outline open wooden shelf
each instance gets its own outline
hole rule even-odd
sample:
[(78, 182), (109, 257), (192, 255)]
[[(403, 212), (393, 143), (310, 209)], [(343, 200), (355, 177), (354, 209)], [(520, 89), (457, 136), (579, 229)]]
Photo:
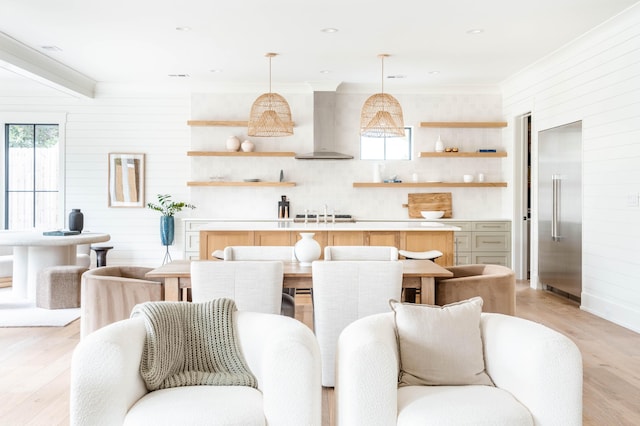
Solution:
[(206, 181), (191, 181), (187, 182), (187, 186), (209, 186), (213, 187), (232, 186), (239, 187), (237, 186), (252, 187), (291, 187), (296, 186), (296, 182), (269, 182), (265, 181), (253, 182), (244, 182), (228, 181), (224, 182)]
[(218, 156), (223, 157), (227, 156), (250, 157), (294, 157), (296, 152), (258, 152), (228, 151), (188, 151), (187, 154), (189, 156)]
[(442, 128), (500, 128), (507, 127), (507, 122), (421, 122), (419, 127)]
[(432, 157), (436, 158), (441, 157), (455, 157), (459, 158), (463, 157), (474, 158), (488, 158), (507, 157), (507, 152), (503, 151), (497, 152), (419, 152), (417, 156), (423, 158), (428, 157)]
[(353, 182), (353, 188), (387, 188), (396, 187), (400, 188), (413, 187), (507, 187), (507, 182), (473, 182), (469, 183), (459, 182), (412, 182), (390, 183), (359, 182), (358, 182)]

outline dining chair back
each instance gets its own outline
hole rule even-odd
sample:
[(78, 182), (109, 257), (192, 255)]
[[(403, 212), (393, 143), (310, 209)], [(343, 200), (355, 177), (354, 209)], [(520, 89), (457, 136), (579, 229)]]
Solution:
[(201, 302), (219, 298), (232, 298), (235, 302), (238, 310), (277, 314), (281, 314), (281, 306), (283, 278), (283, 263), (279, 261), (236, 261), (232, 262), (201, 260), (191, 262), (191, 289), (193, 302)]
[[(226, 261), (272, 261), (279, 260), (285, 262), (289, 262), (296, 261), (293, 246), (226, 246), (223, 252), (223, 259)], [(282, 289), (281, 314), (286, 316), (295, 317), (295, 288)]]
[(224, 260), (243, 261), (249, 260), (253, 261), (260, 260), (278, 260), (286, 262), (296, 261), (293, 246), (228, 246), (224, 248), (223, 257)]
[(337, 341), (342, 330), (355, 320), (373, 314), (392, 311), (389, 304), (390, 299), (400, 300), (402, 283), (402, 262), (388, 260), (386, 261), (315, 261), (312, 265), (314, 328), (320, 347), (322, 363), (322, 384), (329, 387), (334, 386), (334, 366)]
[(326, 246), (324, 253), (324, 260), (334, 260), (338, 261), (349, 260), (366, 260), (387, 261), (398, 260), (398, 248), (391, 246)]

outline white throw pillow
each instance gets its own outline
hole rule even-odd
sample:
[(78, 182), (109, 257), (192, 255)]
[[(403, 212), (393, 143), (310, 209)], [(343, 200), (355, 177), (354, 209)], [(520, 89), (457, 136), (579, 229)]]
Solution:
[(480, 317), (483, 301), (479, 296), (471, 299), (443, 306), (423, 305), (390, 301), (390, 305), (394, 312), (396, 331), (399, 346), (400, 362), (399, 386), (415, 385), (494, 385), (486, 373), (483, 352), (483, 343), (481, 338)]

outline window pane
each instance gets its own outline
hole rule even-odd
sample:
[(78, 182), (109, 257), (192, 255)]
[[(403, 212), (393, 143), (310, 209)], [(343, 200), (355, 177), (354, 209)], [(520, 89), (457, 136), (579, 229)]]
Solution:
[(36, 128), (36, 151), (35, 168), (36, 172), (35, 179), (35, 190), (57, 190), (58, 186), (59, 170), (59, 166), (60, 160), (59, 155), (58, 132), (58, 126), (54, 125), (38, 125)]
[(14, 192), (8, 194), (8, 205), (11, 207), (8, 211), (7, 221), (8, 223), (8, 229), (23, 229), (32, 228), (34, 225), (33, 192)]
[(384, 159), (385, 154), (384, 143), (384, 138), (377, 138), (361, 137), (361, 159), (366, 160), (375, 160)]
[(36, 214), (35, 227), (41, 229), (56, 229), (58, 226), (58, 214), (58, 208), (59, 196), (58, 192), (36, 192)]
[(8, 140), (9, 147), (8, 151), (7, 166), (8, 179), (7, 180), (7, 190), (34, 190), (33, 173), (34, 167), (33, 163), (34, 141), (34, 125), (9, 125)]
[(366, 160), (410, 160), (412, 151), (412, 127), (405, 127), (405, 137), (399, 137), (377, 138), (362, 137), (360, 142), (361, 150), (361, 159)]

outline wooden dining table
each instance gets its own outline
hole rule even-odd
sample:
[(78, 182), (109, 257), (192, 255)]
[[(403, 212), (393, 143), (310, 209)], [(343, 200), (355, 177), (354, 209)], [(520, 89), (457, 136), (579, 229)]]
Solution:
[[(435, 304), (435, 278), (442, 277), (452, 277), (453, 273), (429, 260), (414, 260), (402, 259), (403, 269), (402, 289), (420, 289), (421, 303)], [(150, 279), (164, 279), (164, 300), (169, 301), (178, 301), (185, 300), (182, 291), (191, 287), (190, 274), (190, 260), (175, 260), (150, 271), (145, 276)], [(312, 266), (302, 266), (297, 262), (284, 262), (283, 274), (283, 288), (308, 289), (313, 289), (312, 272)]]

